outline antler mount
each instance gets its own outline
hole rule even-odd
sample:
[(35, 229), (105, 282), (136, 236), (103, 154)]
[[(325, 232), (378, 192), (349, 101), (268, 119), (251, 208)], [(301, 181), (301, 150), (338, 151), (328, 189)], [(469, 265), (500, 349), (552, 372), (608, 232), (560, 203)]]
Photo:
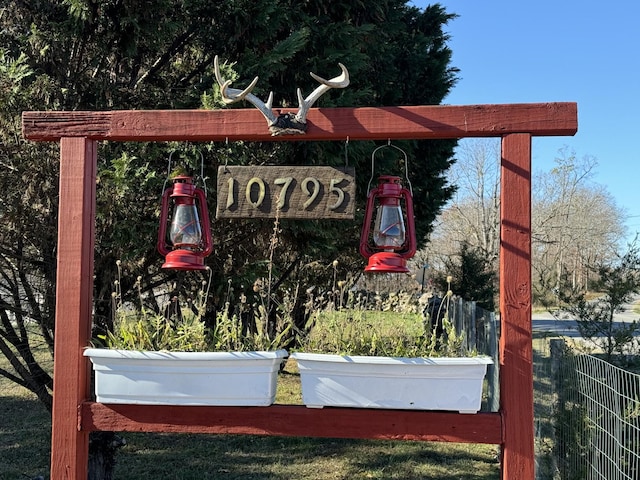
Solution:
[(300, 88), (297, 89), (299, 107), (296, 113), (281, 113), (277, 115), (272, 111), (273, 92), (270, 92), (268, 99), (264, 102), (251, 93), (258, 81), (256, 76), (249, 86), (243, 90), (230, 87), (231, 81), (222, 78), (219, 67), (217, 54), (214, 59), (214, 67), (216, 79), (220, 87), (223, 103), (230, 104), (244, 99), (254, 105), (265, 117), (272, 135), (304, 134), (307, 128), (306, 117), (309, 110), (322, 95), (333, 88), (346, 88), (349, 84), (349, 74), (345, 66), (339, 63), (342, 72), (339, 76), (326, 80), (311, 72), (310, 75), (321, 84), (307, 97), (303, 98)]

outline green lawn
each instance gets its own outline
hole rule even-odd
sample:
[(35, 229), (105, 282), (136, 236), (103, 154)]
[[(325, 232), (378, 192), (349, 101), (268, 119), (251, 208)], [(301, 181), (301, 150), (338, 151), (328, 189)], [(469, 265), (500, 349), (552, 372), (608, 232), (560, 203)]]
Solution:
[(38, 475), (48, 474), (49, 469), (51, 424), (50, 415), (34, 395), (30, 394), (27, 390), (0, 377), (0, 480), (7, 480), (32, 478)]
[[(143, 479), (200, 480), (205, 479), (334, 480), (369, 479), (438, 480), (463, 479), (490, 480), (499, 479), (498, 447), (493, 445), (479, 445), (393, 441), (246, 436), (131, 433), (124, 432), (123, 436), (127, 443), (119, 452), (115, 478), (137, 480)], [(51, 423), (48, 413), (30, 393), (0, 376), (0, 480), (22, 480), (40, 475), (48, 479)], [(277, 403), (301, 404), (299, 379), (294, 362), (289, 362), (279, 378)], [(410, 319), (401, 318), (399, 322), (415, 325), (415, 317)], [(380, 321), (390, 322), (385, 314)], [(0, 359), (0, 367), (6, 367)]]

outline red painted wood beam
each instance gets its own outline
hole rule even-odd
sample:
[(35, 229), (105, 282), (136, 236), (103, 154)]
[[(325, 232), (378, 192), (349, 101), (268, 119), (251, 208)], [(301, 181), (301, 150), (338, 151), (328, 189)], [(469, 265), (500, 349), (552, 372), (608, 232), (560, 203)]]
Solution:
[(90, 370), (81, 350), (87, 346), (91, 330), (93, 276), (94, 230), (96, 195), (96, 142), (82, 138), (64, 138), (61, 142), (57, 276), (53, 407), (52, 414), (51, 479), (87, 479), (88, 432), (78, 432), (77, 412), (80, 404), (89, 398)]
[(502, 457), (502, 479), (534, 480), (534, 421), (531, 307), (531, 135), (522, 133), (503, 136), (502, 143), (501, 174), (500, 287), (499, 291), (501, 328), (500, 347), (500, 397), (505, 429)]
[(502, 416), (497, 413), (462, 414), (447, 412), (336, 408), (310, 409), (300, 405), (276, 405), (269, 407), (226, 407), (122, 405), (87, 402), (82, 404), (79, 416), (80, 431), (130, 431), (221, 434), (242, 434), (339, 438), (381, 439), (502, 444)]
[(23, 134), (28, 140), (55, 141), (63, 137), (85, 137), (97, 140), (128, 141), (223, 141), (227, 140), (272, 141), (345, 140), (348, 136), (350, 140), (429, 139), (475, 137), (496, 137), (504, 134), (526, 132), (534, 136), (573, 135), (577, 132), (577, 104), (559, 103), (453, 106), (420, 106), (311, 109), (308, 115), (308, 132), (304, 135), (271, 136), (264, 117), (255, 109), (127, 111), (103, 111), (23, 112)]

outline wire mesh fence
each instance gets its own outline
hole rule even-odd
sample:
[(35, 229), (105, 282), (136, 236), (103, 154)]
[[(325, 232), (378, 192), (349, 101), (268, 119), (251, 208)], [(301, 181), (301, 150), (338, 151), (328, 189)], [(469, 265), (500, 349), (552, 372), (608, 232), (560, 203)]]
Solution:
[(560, 339), (546, 340), (534, 341), (534, 353), (536, 445), (537, 479), (570, 480), (640, 480), (640, 376), (607, 362), (596, 356), (576, 353)]

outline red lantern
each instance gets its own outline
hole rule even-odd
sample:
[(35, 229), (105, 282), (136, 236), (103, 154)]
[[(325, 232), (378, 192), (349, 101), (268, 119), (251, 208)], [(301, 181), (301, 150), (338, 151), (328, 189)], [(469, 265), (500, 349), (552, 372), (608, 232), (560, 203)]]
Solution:
[[(160, 223), (158, 237), (157, 250), (166, 258), (162, 268), (180, 270), (205, 270), (204, 260), (213, 250), (210, 225), (205, 192), (193, 184), (193, 177), (181, 175), (173, 178), (174, 184), (163, 192)], [(169, 214), (171, 210), (171, 216), (169, 222)], [(167, 234), (167, 225), (170, 229)]]
[[(400, 177), (385, 175), (380, 175), (378, 186), (369, 192), (365, 213), (365, 218), (360, 241), (360, 253), (369, 260), (365, 272), (392, 273), (409, 273), (406, 263), (407, 259), (413, 257), (416, 251), (416, 244), (412, 196), (410, 191), (402, 186)], [(374, 209), (376, 216), (372, 223)], [(402, 207), (404, 203), (404, 213)]]

